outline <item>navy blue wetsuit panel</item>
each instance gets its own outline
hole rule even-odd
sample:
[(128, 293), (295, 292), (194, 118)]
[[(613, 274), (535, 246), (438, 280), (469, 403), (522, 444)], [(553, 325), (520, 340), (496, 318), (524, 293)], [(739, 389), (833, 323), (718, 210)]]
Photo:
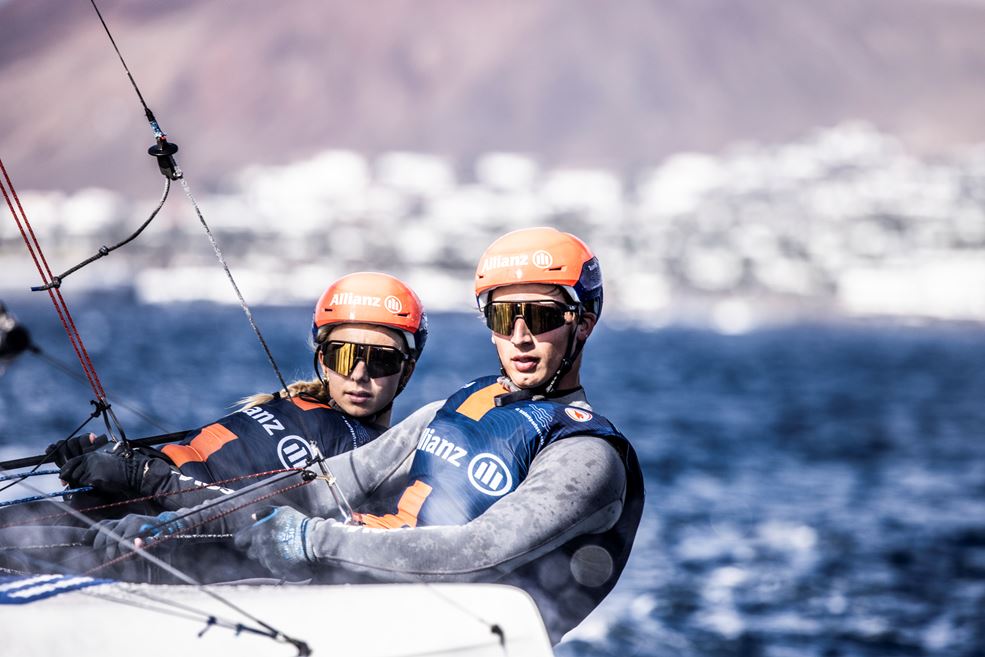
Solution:
[[(323, 455), (330, 456), (351, 450), (376, 438), (381, 432), (380, 428), (361, 422), (325, 405), (295, 397), (291, 399), (282, 398), (233, 413), (187, 436), (181, 443), (165, 446), (162, 450), (184, 474), (203, 482), (217, 482), (244, 475), (278, 469), (304, 466), (312, 451), (308, 441), (313, 439)], [(229, 483), (232, 488), (250, 484), (250, 480)]]
[(495, 377), (485, 377), (468, 384), (449, 398), (421, 434), (408, 479), (410, 485), (398, 504), (398, 513), (381, 517), (371, 516), (364, 518), (368, 525), (387, 527), (440, 525), (461, 525), (479, 516), (497, 500), (515, 489), (526, 478), (531, 462), (540, 451), (553, 442), (575, 435), (599, 436), (614, 441), (626, 441), (608, 420), (592, 412), (548, 400), (520, 401), (498, 408), (494, 398), (507, 392)]

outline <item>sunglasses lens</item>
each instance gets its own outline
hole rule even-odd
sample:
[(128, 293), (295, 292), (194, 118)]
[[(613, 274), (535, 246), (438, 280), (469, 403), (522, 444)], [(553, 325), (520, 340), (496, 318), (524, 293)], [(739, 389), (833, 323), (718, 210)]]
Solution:
[(393, 375), (399, 372), (405, 356), (400, 350), (386, 347), (345, 342), (329, 342), (323, 350), (322, 361), (326, 367), (343, 376), (349, 376), (355, 368), (357, 362), (361, 360), (366, 364), (367, 372), (370, 377), (374, 378)]
[(489, 303), (485, 309), (485, 314), (487, 327), (494, 332), (501, 335), (508, 335), (512, 334), (515, 316), (514, 311), (515, 304), (509, 303)]
[(527, 307), (523, 313), (524, 319), (528, 327), (531, 331), (535, 335), (547, 332), (559, 328), (565, 324), (565, 311), (560, 307), (556, 305), (532, 304), (526, 304)]
[(393, 375), (398, 373), (404, 360), (404, 354), (398, 350), (382, 347), (368, 347), (366, 361), (369, 375), (374, 378)]
[(323, 350), (322, 362), (325, 366), (335, 372), (343, 376), (349, 376), (354, 368), (358, 357), (357, 353), (359, 345), (352, 343), (331, 342)]
[(532, 334), (537, 335), (559, 328), (566, 323), (566, 315), (569, 311), (558, 304), (538, 302), (509, 302), (497, 303), (493, 302), (486, 306), (486, 322), (489, 329), (500, 335), (512, 335), (516, 317), (522, 317), (528, 329)]

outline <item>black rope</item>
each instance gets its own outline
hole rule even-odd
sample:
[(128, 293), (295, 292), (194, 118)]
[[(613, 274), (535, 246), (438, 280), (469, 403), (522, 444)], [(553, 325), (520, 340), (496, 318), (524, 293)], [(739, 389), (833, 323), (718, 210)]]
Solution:
[(169, 194), (171, 179), (166, 177), (164, 191), (159, 203), (144, 223), (132, 234), (121, 242), (109, 247), (104, 245), (99, 248), (97, 253), (59, 275), (52, 277), (49, 283), (39, 286), (32, 286), (31, 291), (44, 291), (53, 288), (59, 288), (66, 277), (114, 251), (137, 238), (156, 216), (162, 208)]
[(136, 93), (148, 119), (152, 124), (156, 126), (156, 122), (153, 113), (147, 105), (132, 74), (131, 73), (126, 62), (113, 37), (99, 9), (94, 0), (90, 0), (93, 7), (130, 81), (134, 90)]
[[(75, 372), (62, 362), (46, 353), (42, 348), (32, 342), (27, 349), (31, 353), (54, 368), (81, 382), (85, 382), (85, 378)], [(152, 426), (165, 433), (169, 432), (161, 420), (157, 419), (138, 408), (134, 405), (121, 401), (118, 395), (114, 395), (110, 401), (138, 416)]]
[[(91, 421), (99, 415), (99, 409), (97, 408), (75, 429), (64, 438), (55, 443), (55, 448), (45, 454), (41, 461), (39, 462), (30, 470), (24, 475), (28, 475), (37, 471), (40, 466), (49, 461), (50, 459), (61, 445), (74, 436), (86, 426)], [(21, 476), (20, 478), (14, 479), (2, 487), (0, 487), (0, 493), (15, 485), (24, 481), (28, 476)]]

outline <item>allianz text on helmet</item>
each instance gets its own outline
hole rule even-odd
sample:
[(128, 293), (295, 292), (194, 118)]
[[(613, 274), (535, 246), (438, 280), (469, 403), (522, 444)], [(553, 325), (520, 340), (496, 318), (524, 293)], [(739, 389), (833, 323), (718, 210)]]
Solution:
[(427, 317), (419, 298), (405, 283), (390, 275), (374, 272), (358, 272), (343, 277), (331, 284), (324, 292), (314, 308), (312, 331), (313, 337), (317, 343), (319, 329), (330, 325), (350, 323), (362, 323), (386, 326), (402, 333), (413, 360), (419, 359), (427, 339), (428, 331)]
[(560, 231), (552, 227), (538, 227), (513, 231), (501, 237), (488, 247), (479, 260), (475, 276), (475, 292), (480, 311), (487, 305), (493, 289), (513, 284), (530, 283), (552, 284), (561, 287), (573, 301), (581, 304), (585, 311), (601, 316), (603, 290), (601, 270), (597, 259), (586, 244), (574, 235)]

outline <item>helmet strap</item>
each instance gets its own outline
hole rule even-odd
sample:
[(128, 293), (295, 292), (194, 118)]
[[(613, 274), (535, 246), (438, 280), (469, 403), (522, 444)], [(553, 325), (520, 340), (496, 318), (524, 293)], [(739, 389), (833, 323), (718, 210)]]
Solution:
[(322, 373), (322, 369), (320, 366), (320, 359), (322, 346), (320, 343), (316, 348), (313, 357), (313, 368), (318, 379), (326, 390), (328, 389), (328, 383)]
[[(416, 365), (416, 360), (412, 359), (405, 361), (401, 374), (401, 378), (395, 393), (394, 394), (394, 399), (401, 393), (409, 382), (410, 379)], [(387, 407), (392, 406), (393, 400), (391, 402)]]
[[(571, 371), (574, 364), (581, 352), (584, 342), (576, 339), (578, 325), (576, 321), (569, 335), (565, 355), (560, 364), (558, 370), (543, 389), (543, 394), (548, 397), (555, 389), (560, 380)], [(579, 311), (578, 318), (580, 320), (581, 314)]]

